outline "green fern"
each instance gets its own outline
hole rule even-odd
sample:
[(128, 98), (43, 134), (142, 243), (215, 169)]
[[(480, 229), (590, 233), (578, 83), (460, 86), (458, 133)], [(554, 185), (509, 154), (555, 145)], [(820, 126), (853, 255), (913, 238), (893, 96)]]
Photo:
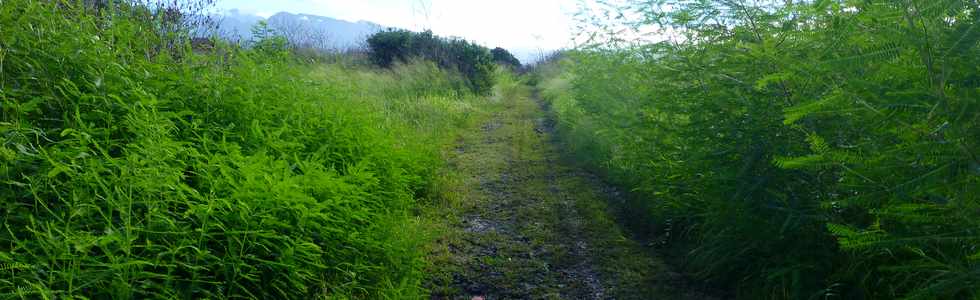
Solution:
[(623, 23), (590, 24), (598, 37), (644, 25), (661, 29), (675, 39), (662, 43), (636, 42), (634, 47), (616, 37), (565, 53), (561, 68), (572, 79), (570, 87), (542, 86), (549, 95), (561, 95), (560, 133), (589, 165), (648, 200), (633, 206), (649, 208), (633, 221), (643, 228), (660, 228), (662, 220), (671, 219), (671, 232), (685, 232), (670, 250), (693, 254), (686, 266), (706, 278), (739, 291), (744, 298), (810, 298), (819, 296), (873, 299), (919, 298), (970, 299), (978, 297), (976, 251), (980, 186), (977, 167), (979, 95), (980, 25), (975, 2), (958, 0), (914, 1), (812, 1), (808, 3), (711, 1), (669, 4), (634, 1), (607, 5), (610, 15), (623, 16)]

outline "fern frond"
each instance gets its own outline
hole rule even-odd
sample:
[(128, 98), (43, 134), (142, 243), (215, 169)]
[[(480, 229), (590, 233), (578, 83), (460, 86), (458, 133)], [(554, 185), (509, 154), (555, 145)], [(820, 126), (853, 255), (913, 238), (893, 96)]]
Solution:
[(774, 158), (775, 165), (781, 168), (786, 169), (802, 169), (819, 167), (824, 166), (826, 161), (824, 156), (819, 154), (814, 154), (810, 155), (797, 157), (778, 157)]
[(26, 264), (20, 263), (13, 263), (5, 264), (7, 263), (3, 264), (0, 264), (0, 272), (4, 272), (8, 271), (17, 270), (27, 269), (31, 268), (31, 266)]
[(784, 119), (783, 123), (786, 125), (790, 125), (809, 115), (823, 111), (829, 108), (838, 109), (845, 99), (844, 94), (838, 90), (834, 90), (827, 96), (812, 102), (805, 103), (784, 109)]
[(827, 223), (827, 228), (834, 236), (838, 237), (838, 245), (844, 250), (865, 250), (876, 247), (879, 243), (887, 237), (887, 234), (882, 230), (873, 226), (868, 230), (861, 230), (845, 225), (831, 223)]

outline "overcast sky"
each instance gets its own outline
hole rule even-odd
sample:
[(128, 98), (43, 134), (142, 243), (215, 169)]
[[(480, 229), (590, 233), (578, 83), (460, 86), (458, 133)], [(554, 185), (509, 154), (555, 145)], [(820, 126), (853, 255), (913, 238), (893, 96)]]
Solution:
[(578, 0), (220, 0), (218, 6), (220, 10), (238, 9), (242, 12), (255, 14), (267, 17), (280, 11), (318, 15), (350, 21), (366, 20), (387, 26), (417, 30), (430, 29), (438, 35), (463, 37), (492, 48), (498, 46), (518, 51), (552, 50), (571, 46), (573, 20), (572, 15), (576, 10)]

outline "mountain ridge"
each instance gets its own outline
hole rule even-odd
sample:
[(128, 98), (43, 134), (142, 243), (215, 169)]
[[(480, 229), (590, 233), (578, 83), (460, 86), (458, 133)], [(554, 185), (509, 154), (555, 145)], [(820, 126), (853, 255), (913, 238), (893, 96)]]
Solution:
[(218, 35), (231, 40), (247, 41), (252, 38), (252, 28), (261, 21), (267, 22), (270, 27), (294, 43), (315, 48), (328, 49), (344, 49), (357, 47), (363, 44), (367, 37), (388, 27), (367, 20), (350, 21), (323, 16), (301, 13), (279, 12), (266, 18), (255, 14), (244, 13), (234, 9), (215, 15), (218, 27)]
[[(269, 26), (277, 31), (293, 43), (314, 48), (329, 50), (340, 50), (364, 47), (367, 37), (375, 33), (390, 28), (397, 28), (365, 20), (351, 21), (324, 16), (304, 13), (278, 12), (267, 17), (249, 13), (243, 13), (237, 9), (231, 9), (212, 16), (217, 20), (219, 36), (229, 40), (243, 42), (251, 40), (252, 36), (251, 29), (260, 21), (267, 21)], [(507, 48), (523, 63), (530, 63), (540, 60), (552, 50), (525, 48)]]

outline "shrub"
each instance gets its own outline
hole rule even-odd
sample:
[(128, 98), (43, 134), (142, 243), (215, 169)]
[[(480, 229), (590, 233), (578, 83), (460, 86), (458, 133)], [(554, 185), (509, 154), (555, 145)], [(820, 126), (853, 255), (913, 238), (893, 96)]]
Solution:
[(264, 21), (261, 21), (252, 27), (252, 40), (250, 41), (250, 45), (256, 53), (263, 57), (277, 58), (282, 59), (288, 54), (289, 46), (287, 39), (281, 35), (280, 35), (273, 29), (269, 27), (268, 23)]
[(508, 51), (505, 49), (498, 47), (491, 50), (491, 52), (493, 59), (496, 63), (510, 67), (513, 69), (520, 68), (522, 63)]
[[(542, 84), (560, 119), (561, 133), (585, 162), (638, 194), (630, 203), (631, 221), (644, 227), (676, 253), (682, 253), (688, 271), (733, 289), (744, 298), (945, 299), (975, 299), (980, 291), (980, 261), (978, 257), (980, 193), (978, 108), (978, 17), (976, 3), (969, 1), (870, 1), (756, 2), (706, 1), (663, 8), (640, 1), (629, 1), (610, 15), (626, 16), (626, 26), (658, 24), (672, 40), (656, 43), (624, 43), (615, 39), (568, 53), (561, 76), (552, 75)], [(595, 26), (617, 32), (620, 26)]]
[[(408, 65), (384, 73), (299, 63), (277, 47), (235, 48), (218, 41), (213, 52), (150, 53), (158, 44), (157, 32), (141, 20), (120, 12), (107, 25), (100, 16), (73, 7), (70, 2), (11, 0), (0, 6), (0, 185), (2, 228), (0, 232), (0, 298), (369, 298), (420, 297), (421, 264), (420, 241), (410, 213), (439, 163), (437, 153), (468, 108), (467, 104), (447, 91), (455, 76), (426, 65)], [(431, 79), (424, 83), (399, 80), (399, 72), (413, 72)]]
[(403, 62), (413, 55), (411, 43), (413, 33), (406, 30), (394, 30), (390, 29), (388, 30), (379, 32), (372, 35), (367, 39), (368, 46), (371, 50), (370, 54), (375, 63), (380, 66), (385, 68), (389, 68), (396, 62), (401, 61)]
[(378, 66), (387, 68), (398, 62), (407, 62), (414, 58), (431, 61), (448, 70), (453, 70), (458, 72), (467, 79), (468, 88), (473, 92), (481, 95), (490, 93), (494, 82), (494, 71), (496, 66), (488, 49), (482, 46), (460, 39), (449, 39), (436, 36), (430, 31), (418, 33), (405, 30), (391, 29), (373, 34), (367, 40), (372, 59)]

